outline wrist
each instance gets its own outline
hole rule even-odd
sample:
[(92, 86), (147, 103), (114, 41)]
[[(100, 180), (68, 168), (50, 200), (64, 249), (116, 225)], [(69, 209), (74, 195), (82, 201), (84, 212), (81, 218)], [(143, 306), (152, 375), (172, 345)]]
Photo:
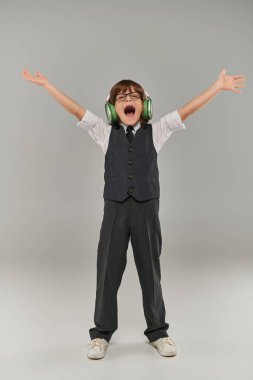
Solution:
[(217, 89), (218, 92), (222, 91), (223, 89), (221, 82), (218, 80), (216, 80), (213, 85), (215, 89)]
[(43, 83), (43, 87), (48, 90), (49, 89), (51, 88), (49, 87), (52, 87), (51, 83), (47, 82), (44, 84)]

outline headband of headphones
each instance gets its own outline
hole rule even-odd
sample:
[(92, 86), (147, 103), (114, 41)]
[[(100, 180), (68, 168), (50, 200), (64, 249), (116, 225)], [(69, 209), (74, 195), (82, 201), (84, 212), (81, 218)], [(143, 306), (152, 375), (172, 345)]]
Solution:
[[(109, 102), (110, 96), (110, 94), (109, 94), (106, 99), (105, 108), (107, 119), (110, 125), (111, 124), (116, 123), (118, 120), (118, 116), (115, 109), (114, 105)], [(143, 110), (142, 115), (141, 115), (144, 120), (150, 120), (152, 117), (153, 112), (152, 101), (147, 92), (145, 91), (144, 91), (147, 98), (144, 100), (143, 105)]]

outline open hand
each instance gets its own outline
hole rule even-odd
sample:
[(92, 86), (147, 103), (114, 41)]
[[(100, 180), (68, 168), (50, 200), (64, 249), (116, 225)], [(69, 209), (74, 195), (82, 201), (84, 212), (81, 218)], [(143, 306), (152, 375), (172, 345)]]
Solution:
[(229, 90), (237, 93), (241, 93), (241, 91), (239, 90), (236, 89), (238, 88), (242, 88), (246, 86), (241, 82), (246, 82), (246, 79), (244, 75), (236, 75), (232, 76), (226, 75), (226, 69), (222, 69), (222, 70), (219, 75), (217, 82), (223, 91), (224, 90)]
[(36, 72), (34, 76), (30, 73), (28, 69), (24, 69), (22, 72), (22, 76), (29, 81), (39, 85), (41, 86), (45, 86), (49, 82), (47, 78), (39, 72)]

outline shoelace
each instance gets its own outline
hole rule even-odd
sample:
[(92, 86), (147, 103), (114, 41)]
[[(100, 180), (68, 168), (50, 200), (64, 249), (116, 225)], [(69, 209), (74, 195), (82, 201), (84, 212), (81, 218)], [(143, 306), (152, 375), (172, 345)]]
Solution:
[(102, 349), (104, 345), (104, 341), (102, 340), (100, 339), (102, 338), (94, 338), (90, 343), (90, 348), (92, 348), (96, 345), (99, 346), (100, 349)]
[(174, 344), (173, 340), (169, 337), (164, 337), (166, 338), (160, 338), (160, 340), (161, 344), (168, 343), (174, 346)]

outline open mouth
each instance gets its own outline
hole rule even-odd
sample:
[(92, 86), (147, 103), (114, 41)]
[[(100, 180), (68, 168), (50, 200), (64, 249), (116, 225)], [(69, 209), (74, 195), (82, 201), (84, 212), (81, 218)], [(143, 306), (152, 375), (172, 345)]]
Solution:
[(135, 113), (135, 107), (132, 105), (127, 105), (124, 110), (125, 115), (128, 117), (133, 117)]

